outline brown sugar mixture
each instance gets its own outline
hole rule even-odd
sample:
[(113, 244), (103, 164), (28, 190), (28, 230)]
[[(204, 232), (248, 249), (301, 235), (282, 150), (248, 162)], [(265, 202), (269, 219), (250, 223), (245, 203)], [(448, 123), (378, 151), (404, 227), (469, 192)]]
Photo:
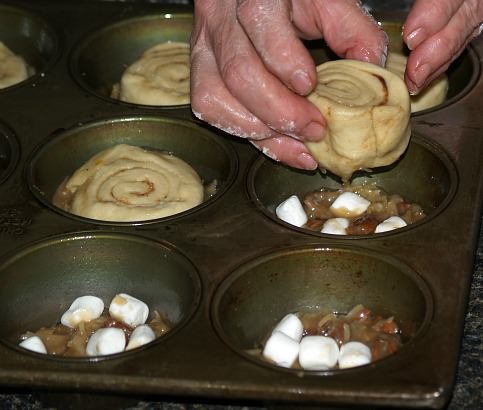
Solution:
[(366, 183), (361, 185), (345, 185), (341, 188), (336, 190), (324, 188), (308, 193), (303, 199), (303, 206), (308, 218), (308, 222), (304, 226), (304, 228), (320, 232), (325, 221), (335, 217), (330, 208), (333, 202), (344, 192), (352, 192), (362, 197), (371, 202), (367, 210), (361, 215), (349, 219), (349, 226), (346, 230), (348, 235), (362, 235), (373, 234), (378, 224), (392, 216), (397, 216), (401, 218), (409, 225), (424, 218), (426, 216), (424, 211), (420, 205), (409, 201), (397, 194), (389, 194), (380, 188), (374, 183)]
[[(127, 345), (131, 334), (134, 329), (119, 321), (110, 317), (109, 312), (104, 312), (99, 318), (86, 322), (80, 322), (78, 326), (74, 328), (68, 327), (60, 323), (50, 327), (43, 327), (33, 333), (29, 331), (21, 336), (21, 341), (33, 336), (37, 336), (41, 338), (46, 347), (48, 354), (66, 357), (87, 357), (86, 348), (89, 339), (91, 335), (101, 328), (116, 327), (124, 331)], [(170, 330), (171, 326), (165, 318), (158, 311), (153, 311), (154, 316), (147, 324), (151, 327), (157, 338)]]
[(304, 330), (304, 335), (316, 335), (327, 336), (333, 338), (339, 346), (350, 341), (357, 341), (362, 343), (370, 348), (373, 362), (396, 352), (402, 345), (400, 329), (393, 317), (385, 318), (375, 314), (371, 310), (360, 304), (356, 306), (346, 315), (332, 312), (328, 314), (312, 313), (300, 313), (299, 317), (303, 324)]

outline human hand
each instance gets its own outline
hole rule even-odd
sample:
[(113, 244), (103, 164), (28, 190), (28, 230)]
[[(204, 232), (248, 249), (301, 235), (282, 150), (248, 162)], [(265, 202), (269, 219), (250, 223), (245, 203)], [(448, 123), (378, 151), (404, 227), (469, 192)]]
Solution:
[(324, 38), (331, 49), (341, 57), (361, 60), (383, 65), (385, 61), (387, 38), (371, 17), (366, 14), (357, 0), (195, 0), (195, 18), (191, 42), (191, 104), (194, 115), (227, 132), (249, 140), (269, 157), (298, 168), (315, 169), (317, 165), (303, 142), (320, 140), (324, 133), (326, 123), (319, 110), (304, 97), (315, 87), (316, 81), (315, 63), (299, 38), (314, 39)]
[(403, 38), (411, 52), (409, 56), (406, 69), (405, 80), (411, 94), (417, 94), (435, 78), (447, 70), (451, 62), (455, 60), (462, 52), (471, 39), (480, 34), (483, 28), (483, 2), (479, 0), (416, 0), (405, 22), (403, 33)]

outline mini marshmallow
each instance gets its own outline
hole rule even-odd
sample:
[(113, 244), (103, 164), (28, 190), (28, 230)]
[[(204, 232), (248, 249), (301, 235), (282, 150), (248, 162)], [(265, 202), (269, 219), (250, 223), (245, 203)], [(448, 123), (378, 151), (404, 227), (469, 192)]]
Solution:
[(339, 360), (339, 368), (343, 369), (355, 367), (364, 365), (370, 363), (372, 355), (369, 347), (362, 343), (357, 341), (353, 341), (342, 345), (340, 349)]
[(298, 342), (300, 342), (304, 331), (302, 322), (297, 315), (291, 313), (284, 316), (274, 329), (272, 333), (279, 331), (285, 334), (293, 339)]
[(278, 218), (294, 226), (301, 227), (307, 223), (308, 218), (299, 199), (296, 195), (293, 195), (278, 205), (276, 209), (276, 214)]
[(407, 223), (401, 218), (397, 216), (391, 216), (382, 222), (378, 224), (375, 230), (375, 233), (380, 233), (389, 231), (407, 226)]
[(299, 362), (302, 368), (306, 370), (326, 370), (334, 367), (337, 363), (339, 355), (339, 348), (336, 341), (333, 338), (324, 336), (305, 336), (300, 343)]
[(110, 303), (109, 312), (112, 317), (120, 321), (133, 328), (146, 322), (149, 312), (148, 306), (143, 302), (127, 294), (121, 293), (115, 296)]
[(299, 343), (282, 332), (277, 331), (277, 332), (272, 333), (270, 337), (266, 343), (262, 353), (264, 357), (274, 362), (278, 365), (282, 367), (290, 368), (296, 360), (299, 352)]
[(323, 226), (321, 232), (324, 233), (328, 234), (345, 235), (347, 234), (346, 230), (351, 222), (348, 219), (344, 218), (331, 218), (327, 220), (326, 221)]
[(69, 309), (61, 316), (61, 323), (66, 326), (74, 328), (81, 322), (86, 322), (99, 318), (104, 309), (104, 304), (102, 300), (95, 296), (86, 295), (76, 298), (72, 303)]
[(28, 338), (19, 343), (19, 347), (20, 346), (28, 350), (33, 351), (38, 353), (47, 354), (47, 350), (46, 347), (40, 337), (36, 336), (32, 336)]
[(102, 328), (96, 331), (89, 339), (86, 348), (86, 352), (88, 356), (108, 355), (123, 352), (126, 344), (126, 337), (124, 331), (118, 328), (112, 327), (110, 328)]
[(146, 325), (141, 325), (135, 328), (131, 334), (126, 350), (130, 350), (139, 347), (152, 341), (156, 338), (154, 331), (152, 330), (150, 326), (145, 324)]
[(344, 192), (338, 196), (332, 204), (330, 209), (333, 214), (338, 217), (356, 217), (362, 214), (367, 210), (371, 203), (371, 202), (360, 196), (354, 193), (350, 192)]

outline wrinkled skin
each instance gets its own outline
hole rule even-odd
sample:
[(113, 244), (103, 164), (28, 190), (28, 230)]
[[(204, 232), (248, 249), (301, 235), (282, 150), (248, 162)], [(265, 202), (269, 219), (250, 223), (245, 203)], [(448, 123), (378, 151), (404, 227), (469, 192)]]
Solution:
[(448, 69), (450, 63), (457, 58), (472, 39), (481, 33), (480, 25), (483, 21), (483, 0), (416, 0), (405, 22), (403, 34), (404, 40), (411, 51), (407, 65), (405, 79), (411, 94), (416, 94), (440, 74)]
[(325, 121), (318, 109), (304, 98), (315, 86), (316, 74), (314, 62), (299, 38), (315, 39), (324, 37), (332, 50), (342, 57), (365, 60), (378, 64), (384, 63), (387, 38), (372, 19), (361, 10), (359, 2), (348, 0), (195, 0), (195, 20), (192, 37), (192, 49), (191, 102), (193, 111), (196, 116), (232, 134), (247, 138), (267, 155), (298, 168), (313, 169), (318, 166), (304, 145), (304, 140), (319, 140), (324, 135)]
[[(357, 0), (195, 0), (195, 18), (191, 42), (191, 103), (194, 114), (199, 118), (231, 134), (247, 139), (268, 156), (296, 168), (315, 169), (317, 164), (303, 142), (323, 139), (326, 123), (319, 110), (304, 97), (315, 88), (316, 78), (315, 64), (300, 39), (323, 39), (339, 57), (361, 60), (384, 66), (387, 49), (387, 38), (371, 17), (366, 14)], [(406, 82), (411, 93), (416, 94), (455, 59), (478, 31), (479, 23), (482, 19), (483, 0), (417, 0), (405, 24), (404, 38), (411, 50), (406, 75)]]

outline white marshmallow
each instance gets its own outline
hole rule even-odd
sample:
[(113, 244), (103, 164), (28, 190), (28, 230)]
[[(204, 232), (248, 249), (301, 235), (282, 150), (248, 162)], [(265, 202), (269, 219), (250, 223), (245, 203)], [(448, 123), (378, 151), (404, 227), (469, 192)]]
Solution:
[(378, 224), (375, 230), (375, 233), (380, 233), (389, 231), (407, 226), (407, 223), (401, 218), (397, 216), (391, 216), (382, 222)]
[(369, 347), (362, 343), (357, 341), (353, 341), (342, 345), (340, 349), (339, 360), (339, 368), (343, 369), (355, 367), (364, 365), (370, 363), (372, 355)]
[(110, 303), (109, 312), (112, 317), (120, 321), (133, 328), (137, 326), (145, 323), (149, 314), (149, 308), (144, 302), (127, 294), (121, 293), (115, 296)]
[(336, 341), (330, 337), (320, 336), (307, 336), (302, 339), (300, 343), (299, 362), (302, 368), (306, 370), (326, 370), (332, 368), (336, 365), (339, 355), (339, 348)]
[(104, 304), (102, 300), (95, 296), (86, 295), (76, 298), (72, 303), (69, 309), (61, 316), (61, 323), (66, 326), (74, 328), (81, 322), (85, 322), (99, 318), (104, 309)]
[(131, 334), (126, 350), (130, 350), (141, 346), (145, 344), (149, 343), (155, 339), (156, 337), (154, 332), (149, 325), (141, 325), (136, 327)]
[(124, 331), (118, 328), (112, 327), (110, 328), (102, 328), (96, 331), (89, 339), (86, 348), (86, 352), (88, 356), (108, 355), (123, 352), (126, 344), (126, 337)]
[(262, 353), (264, 357), (272, 361), (282, 367), (290, 368), (296, 360), (299, 352), (299, 343), (282, 332), (277, 331), (277, 332), (272, 333), (270, 337), (266, 343)]
[(273, 333), (278, 331), (283, 333), (295, 340), (295, 341), (300, 342), (304, 331), (302, 323), (298, 316), (292, 313), (289, 313), (281, 319), (277, 325), (272, 332)]
[(47, 354), (47, 350), (46, 347), (40, 337), (36, 336), (32, 336), (28, 338), (19, 343), (19, 347), (20, 346), (28, 350), (33, 351), (38, 353)]
[(364, 198), (354, 193), (350, 192), (344, 192), (338, 196), (332, 204), (330, 209), (333, 214), (338, 217), (356, 217), (362, 214), (367, 210), (371, 203)]
[(346, 230), (351, 222), (348, 219), (344, 218), (331, 218), (327, 220), (326, 220), (321, 231), (322, 233), (331, 234), (341, 235), (345, 235), (347, 234)]
[(290, 224), (299, 227), (301, 227), (308, 222), (308, 218), (299, 199), (296, 195), (293, 195), (281, 203), (276, 207), (276, 214), (278, 218)]

